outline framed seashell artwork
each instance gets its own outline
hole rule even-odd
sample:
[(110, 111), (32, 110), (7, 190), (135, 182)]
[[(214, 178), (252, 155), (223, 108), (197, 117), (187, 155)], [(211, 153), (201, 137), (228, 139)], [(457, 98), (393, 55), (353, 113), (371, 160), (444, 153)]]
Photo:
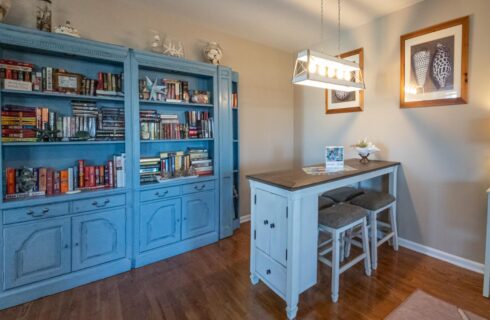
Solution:
[(401, 70), (400, 89), (400, 108), (440, 106), (462, 104), (468, 104), (468, 53), (469, 15), (407, 34), (401, 36), (400, 61)]
[[(332, 114), (352, 112), (359, 112), (363, 111), (364, 105), (364, 90), (350, 92), (334, 90), (325, 90), (325, 96), (326, 114)], [(364, 74), (364, 51), (362, 47), (339, 55), (340, 58), (355, 62), (358, 64), (363, 74)], [(352, 77), (357, 76), (352, 73)]]

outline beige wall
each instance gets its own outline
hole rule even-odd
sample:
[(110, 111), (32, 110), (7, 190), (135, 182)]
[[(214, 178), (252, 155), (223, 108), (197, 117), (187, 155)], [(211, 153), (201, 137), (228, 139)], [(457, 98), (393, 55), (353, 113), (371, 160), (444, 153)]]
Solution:
[[(295, 87), (295, 162), (307, 164), (322, 161), (324, 146), (330, 144), (349, 146), (365, 136), (382, 148), (378, 158), (402, 161), (399, 185), (399, 214), (400, 234), (404, 238), (472, 260), (483, 262), (486, 215), (485, 191), (490, 185), (490, 60), (490, 0), (427, 0), (417, 5), (380, 19), (346, 34), (343, 39), (345, 51), (363, 46), (365, 51), (366, 100), (364, 113), (324, 115), (324, 95), (320, 90)], [(412, 109), (399, 109), (400, 35), (465, 15), (471, 15), (469, 69), (469, 104), (465, 105)], [(356, 156), (353, 151), (349, 150), (350, 156)]]
[[(68, 18), (85, 38), (123, 45), (139, 49), (146, 49), (153, 38), (149, 30), (158, 30), (162, 35), (166, 33), (173, 39), (183, 41), (188, 59), (202, 61), (202, 47), (209, 41), (217, 41), (223, 47), (224, 55), (223, 64), (231, 67), (240, 74), (239, 100), (240, 104), (240, 141), (241, 185), (242, 199), (240, 212), (247, 215), (250, 211), (248, 183), (245, 178), (246, 174), (291, 166), (293, 150), (293, 90), (290, 79), (293, 60), (290, 54), (216, 31), (197, 26), (181, 17), (174, 17), (166, 12), (153, 10), (147, 6), (138, 5), (138, 1), (92, 0), (77, 1), (71, 0), (55, 0), (53, 10), (54, 25), (58, 25)], [(31, 27), (35, 26), (34, 0), (15, 0), (6, 22)]]

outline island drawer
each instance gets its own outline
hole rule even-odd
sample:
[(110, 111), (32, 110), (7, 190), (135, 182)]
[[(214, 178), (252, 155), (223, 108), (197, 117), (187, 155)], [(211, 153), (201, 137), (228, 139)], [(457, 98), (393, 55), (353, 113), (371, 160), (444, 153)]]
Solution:
[(69, 202), (63, 202), (61, 203), (54, 203), (50, 204), (33, 206), (17, 208), (13, 209), (8, 209), (3, 211), (3, 218), (4, 224), (8, 224), (21, 222), (34, 220), (38, 219), (58, 216), (65, 215), (69, 213)]
[(287, 278), (287, 273), (286, 268), (281, 265), (262, 252), (261, 250), (256, 250), (256, 271), (266, 282), (284, 296), (286, 294)]

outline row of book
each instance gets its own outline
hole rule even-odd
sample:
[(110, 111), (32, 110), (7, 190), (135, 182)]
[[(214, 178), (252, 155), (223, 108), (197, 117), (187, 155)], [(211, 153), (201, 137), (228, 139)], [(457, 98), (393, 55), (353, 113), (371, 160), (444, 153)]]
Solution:
[(20, 61), (0, 59), (0, 78), (3, 88), (12, 90), (31, 91), (54, 92), (59, 92), (92, 96), (122, 96), (124, 91), (124, 78), (123, 73), (118, 74), (102, 72), (98, 72), (97, 79), (92, 79), (80, 74), (69, 72), (64, 69), (59, 69), (51, 67), (38, 67), (33, 64)]
[(112, 159), (101, 165), (90, 165), (84, 160), (78, 160), (75, 166), (59, 170), (50, 167), (28, 168), (6, 168), (6, 199), (17, 199), (35, 196), (50, 195), (54, 195), (68, 193), (73, 193), (85, 190), (91, 190), (107, 188), (120, 188), (125, 187), (126, 173), (126, 157), (124, 153), (119, 155), (114, 155)]
[(178, 177), (196, 175), (200, 176), (213, 174), (213, 170), (212, 159), (209, 159), (208, 149), (193, 149), (189, 148), (186, 152), (182, 151), (168, 152), (161, 152), (157, 157), (142, 157), (140, 160), (140, 183), (142, 184), (155, 182), (160, 179), (170, 179)]
[[(120, 108), (103, 107), (98, 108), (95, 102), (72, 101), (71, 105), (72, 109), (72, 116), (66, 116), (53, 111), (46, 107), (29, 107), (13, 105), (7, 105), (2, 108), (2, 142), (34, 142), (38, 140), (40, 130), (48, 130), (52, 131), (52, 140), (62, 140), (64, 141), (86, 139), (109, 140), (120, 140), (124, 139), (124, 110)], [(81, 132), (86, 133), (80, 137)]]
[(184, 113), (185, 123), (181, 123), (177, 114), (160, 114), (155, 110), (140, 110), (140, 133), (142, 141), (143, 140), (176, 139), (186, 139), (209, 138), (213, 138), (214, 126), (213, 118), (209, 116), (209, 112), (187, 111)]
[[(155, 79), (156, 84), (152, 83), (150, 84), (151, 81), (148, 77), (146, 80), (144, 79), (139, 80), (139, 96), (141, 100), (149, 100), (150, 98), (156, 101), (177, 102), (184, 102), (188, 103), (190, 101), (189, 86), (187, 81), (180, 80), (160, 79), (162, 80)], [(158, 91), (154, 97), (151, 97), (151, 90), (150, 92), (151, 85), (157, 85), (163, 89)]]

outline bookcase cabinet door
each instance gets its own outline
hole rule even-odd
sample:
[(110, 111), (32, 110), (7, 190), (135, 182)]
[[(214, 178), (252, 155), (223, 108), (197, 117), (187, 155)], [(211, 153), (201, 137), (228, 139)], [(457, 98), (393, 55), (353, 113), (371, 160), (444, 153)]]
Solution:
[(181, 238), (181, 199), (169, 200), (156, 202), (142, 205), (140, 212), (141, 219), (140, 222), (140, 250), (141, 252), (170, 244), (179, 241)]
[(186, 239), (201, 235), (213, 231), (215, 228), (215, 224), (214, 220), (215, 212), (215, 196), (214, 191), (206, 191), (183, 197), (182, 226), (182, 238)]
[(73, 232), (72, 236), (73, 248), (73, 270), (75, 271), (125, 257), (126, 229), (126, 220), (125, 209), (117, 209), (119, 210), (107, 211), (74, 217), (72, 221)]
[(4, 230), (5, 289), (8, 289), (61, 275), (70, 271), (70, 255), (71, 251), (70, 238), (70, 218), (62, 218), (19, 226), (6, 227)]

